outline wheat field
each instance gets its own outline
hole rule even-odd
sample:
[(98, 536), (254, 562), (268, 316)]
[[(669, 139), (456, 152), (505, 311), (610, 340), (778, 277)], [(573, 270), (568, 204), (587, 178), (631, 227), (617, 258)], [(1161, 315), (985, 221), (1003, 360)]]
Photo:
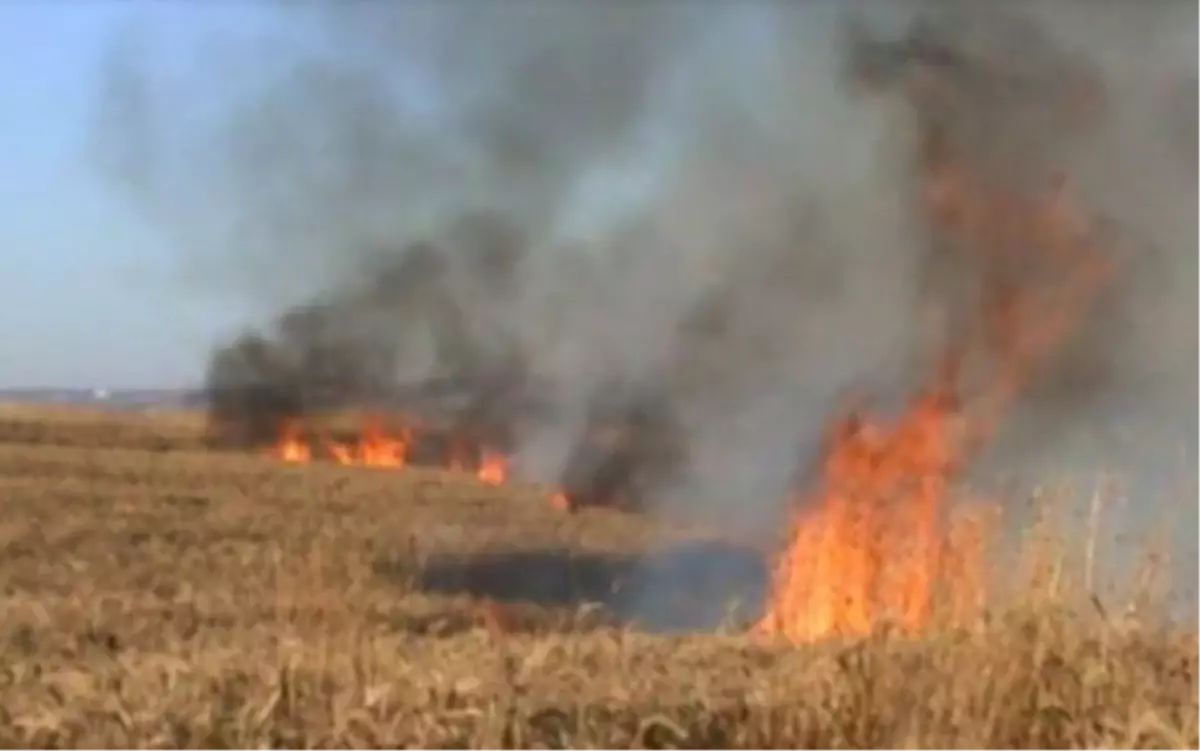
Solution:
[[(0, 575), (6, 607), (0, 626), (0, 745), (7, 747), (631, 747), (1195, 747), (1200, 744), (1197, 628), (1157, 619), (1149, 600), (1134, 611), (1114, 611), (1057, 576), (1032, 575), (1026, 591), (969, 628), (935, 629), (915, 637), (882, 632), (866, 639), (798, 647), (750, 638), (731, 620), (710, 633), (655, 633), (629, 624), (619, 591), (636, 584), (646, 556), (667, 549), (736, 557), (735, 546), (720, 547), (710, 530), (600, 508), (567, 515), (549, 508), (544, 489), (520, 484), (491, 488), (467, 476), (428, 468), (394, 472), (323, 465), (285, 466), (266, 456), (206, 450), (199, 414), (122, 415), (73, 409), (16, 407), (0, 410), (0, 480), (6, 511), (0, 522)], [(680, 609), (730, 587), (699, 576), (681, 577)], [(744, 552), (742, 581), (753, 582), (755, 553)]]

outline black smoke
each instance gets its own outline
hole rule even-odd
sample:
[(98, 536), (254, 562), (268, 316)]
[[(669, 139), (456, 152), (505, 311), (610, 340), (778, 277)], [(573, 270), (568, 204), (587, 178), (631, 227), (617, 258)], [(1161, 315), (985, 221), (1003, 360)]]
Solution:
[[(463, 425), (496, 425), (516, 416), (506, 412), (523, 406), (524, 357), (502, 322), (523, 248), (513, 230), (495, 218), (482, 215), (463, 218), (454, 228), (459, 242), (469, 243), (467, 252), (450, 253), (445, 246), (421, 241), (393, 254), (381, 253), (379, 265), (359, 284), (284, 311), (268, 332), (250, 332), (213, 352), (206, 381), (215, 439), (242, 445), (270, 443), (277, 439), (281, 424), (309, 415), (349, 408), (386, 410), (419, 407), (421, 399), (439, 401), (458, 396), (452, 419)], [(404, 345), (424, 335), (429, 344), (430, 367), (437, 377), (405, 383), (399, 375), (409, 353)], [(467, 306), (455, 294), (469, 285), (472, 305), (490, 304), (499, 325), (487, 326), (468, 318)]]
[(526, 474), (579, 487), (580, 496), (632, 490), (660, 508), (712, 509), (735, 525), (771, 528), (798, 461), (815, 453), (823, 424), (848, 387), (894, 405), (927, 376), (931, 307), (959, 313), (970, 269), (954, 268), (917, 209), (925, 156), (950, 147), (997, 188), (1027, 193), (1063, 171), (1124, 271), (1101, 312), (1044, 378), (1012, 430), (1015, 463), (1055, 454), (1068, 425), (1181, 414), (1195, 369), (1194, 290), (1180, 281), (1194, 265), (1194, 145), (1171, 135), (1194, 120), (1159, 83), (1172, 75), (1194, 80), (1195, 35), (1195, 6), (1165, 1), (1131, 16), (1118, 5), (1080, 2), (1034, 3), (550, 3), (517, 0), (505, 4), (417, 3), (271, 7), (263, 34), (228, 47), (180, 85), (161, 82), (148, 52), (115, 54), (96, 138), (112, 176), (187, 247), (197, 286), (273, 304), (275, 321), (214, 350), (208, 381), (215, 422), (241, 441), (267, 441), (282, 418), (337, 408), (437, 401), (457, 423), (486, 423), (516, 449)]

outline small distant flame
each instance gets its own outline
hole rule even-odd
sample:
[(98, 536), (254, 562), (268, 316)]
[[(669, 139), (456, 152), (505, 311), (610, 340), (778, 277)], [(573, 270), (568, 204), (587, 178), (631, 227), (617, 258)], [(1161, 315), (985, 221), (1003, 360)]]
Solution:
[(275, 449), (275, 453), (281, 460), (291, 463), (305, 463), (311, 461), (312, 457), (311, 447), (303, 437), (303, 432), (299, 424), (288, 421), (283, 427), (280, 440)]
[(567, 494), (561, 490), (552, 494), (550, 498), (550, 505), (552, 509), (562, 512), (567, 512), (572, 510), (573, 506)]
[(480, 481), (492, 485), (500, 485), (506, 482), (508, 475), (508, 458), (503, 454), (495, 450), (484, 449), (477, 475)]
[[(380, 419), (370, 420), (359, 437), (352, 441), (323, 441), (323, 446), (329, 458), (341, 465), (394, 469), (403, 469), (409, 465), (416, 434), (415, 428), (410, 427), (388, 432)], [(454, 471), (473, 472), (482, 483), (501, 486), (510, 479), (510, 460), (507, 454), (496, 449), (483, 448), (477, 461), (472, 460), (468, 441), (455, 440), (449, 448), (444, 467)], [(311, 463), (315, 457), (313, 446), (305, 437), (301, 424), (296, 421), (288, 421), (282, 426), (279, 441), (272, 451), (273, 456), (290, 463)]]

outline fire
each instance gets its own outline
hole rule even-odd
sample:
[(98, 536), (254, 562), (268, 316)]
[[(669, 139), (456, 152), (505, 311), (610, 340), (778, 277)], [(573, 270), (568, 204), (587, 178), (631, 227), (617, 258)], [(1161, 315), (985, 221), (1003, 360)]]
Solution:
[[(869, 633), (883, 618), (914, 630), (928, 622), (936, 582), (943, 580), (952, 588), (961, 582), (944, 579), (943, 562), (964, 557), (943, 540), (942, 523), (950, 482), (961, 458), (957, 449), (959, 414), (949, 394), (932, 392), (919, 397), (896, 423), (890, 425), (849, 415), (836, 426), (823, 467), (823, 484), (816, 502), (797, 519), (790, 543), (780, 562), (770, 610), (759, 626), (765, 632), (779, 632), (796, 641), (810, 641), (835, 634), (858, 635)], [(971, 592), (954, 592), (956, 599), (969, 599)], [(966, 571), (960, 581), (973, 581)]]
[[(868, 634), (889, 623), (906, 632), (922, 631), (944, 615), (954, 623), (977, 616), (987, 594), (986, 547), (990, 531), (982, 503), (955, 503), (953, 491), (962, 471), (987, 443), (1028, 384), (1071, 337), (1114, 272), (1101, 252), (1091, 220), (1076, 206), (1066, 175), (1054, 173), (1042, 188), (1025, 185), (1037, 177), (1019, 169), (1021, 183), (978, 170), (931, 119), (923, 142), (918, 208), (937, 237), (938, 260), (965, 269), (963, 295), (945, 317), (950, 324), (933, 356), (926, 384), (897, 417), (852, 412), (834, 423), (819, 467), (819, 483), (800, 498), (784, 549), (778, 560), (765, 613), (754, 630), (799, 642)], [(342, 463), (403, 468), (408, 461), (413, 435), (388, 436), (376, 428), (368, 429), (354, 445), (330, 445), (330, 453)], [(506, 482), (509, 464), (503, 454), (485, 450), (474, 472), (482, 483)], [(309, 461), (313, 454), (293, 426), (286, 426), (277, 454), (289, 461)], [(600, 433), (594, 439), (611, 454), (607, 474), (621, 477), (622, 442)], [(550, 495), (550, 507), (564, 511), (590, 505), (563, 489)], [(454, 469), (468, 469), (468, 445), (452, 444), (445, 463)], [(918, 97), (939, 97), (936, 87), (915, 92)]]
[(281, 460), (291, 463), (305, 463), (311, 461), (312, 457), (311, 447), (304, 439), (299, 424), (292, 422), (288, 422), (283, 427), (280, 441), (276, 448), (275, 453)]
[(508, 474), (508, 458), (500, 452), (484, 449), (477, 475), (481, 482), (492, 485), (500, 485), (506, 482)]
[[(327, 440), (322, 443), (328, 458), (341, 465), (394, 469), (402, 469), (409, 466), (413, 447), (417, 439), (417, 429), (410, 427), (388, 432), (379, 419), (369, 421), (356, 440), (346, 442)], [(444, 463), (445, 468), (455, 471), (473, 471), (480, 482), (491, 485), (502, 485), (508, 481), (510, 473), (508, 455), (498, 449), (482, 448), (477, 462), (470, 460), (471, 451), (467, 442), (456, 440), (450, 445)], [(292, 463), (308, 463), (314, 461), (316, 454), (312, 444), (307, 441), (299, 421), (288, 421), (282, 426), (279, 440), (271, 453), (279, 459)]]
[(397, 436), (388, 435), (378, 423), (372, 422), (367, 426), (359, 440), (355, 444), (331, 443), (329, 449), (334, 459), (339, 463), (345, 465), (358, 465), (374, 467), (402, 468), (406, 465), (412, 438), (411, 431), (407, 429), (401, 430)]
[(550, 496), (550, 505), (553, 510), (560, 512), (570, 512), (574, 510), (574, 506), (571, 501), (569, 496), (561, 490), (554, 493)]
[(1030, 200), (1003, 194), (975, 180), (962, 164), (946, 161), (932, 166), (926, 176), (925, 210), (959, 252), (969, 253), (978, 275), (976, 325), (940, 352), (941, 364), (928, 388), (893, 422), (851, 414), (837, 422), (822, 463), (820, 485), (796, 515), (788, 544), (778, 561), (767, 610), (755, 630), (798, 642), (867, 634), (886, 622), (908, 631), (922, 630), (934, 619), (936, 606), (945, 603), (950, 617), (961, 622), (977, 614), (985, 593), (984, 548), (987, 529), (978, 512), (950, 520), (952, 482), (974, 452), (991, 436), (1007, 409), (1042, 364), (1069, 338), (1112, 270), (1098, 252), (1083, 215), (1073, 205), (1065, 177), (1056, 174), (1047, 192)]

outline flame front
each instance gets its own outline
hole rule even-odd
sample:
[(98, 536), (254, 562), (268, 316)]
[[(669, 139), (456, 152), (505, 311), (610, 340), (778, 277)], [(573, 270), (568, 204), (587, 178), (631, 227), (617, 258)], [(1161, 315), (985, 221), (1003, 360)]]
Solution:
[[(924, 209), (957, 250), (974, 255), (969, 261), (978, 273), (976, 325), (945, 348), (931, 384), (894, 423), (852, 415), (837, 423), (821, 468), (821, 481), (814, 495), (801, 501), (787, 545), (777, 565), (767, 610), (755, 630), (799, 642), (867, 634), (886, 621), (911, 632), (928, 626), (942, 602), (949, 617), (961, 623), (977, 614), (985, 594), (984, 548), (988, 531), (978, 508), (967, 506), (956, 520), (949, 519), (951, 482), (970, 457), (992, 434), (1013, 401), (1042, 364), (1069, 338), (1111, 273), (1081, 213), (1074, 207), (1063, 176), (1054, 176), (1050, 191), (1032, 200), (1000, 193), (975, 180), (963, 166), (947, 160), (929, 166)], [(969, 375), (968, 364), (984, 371)]]
[[(769, 612), (760, 624), (761, 631), (783, 634), (794, 641), (810, 641), (833, 635), (861, 635), (870, 632), (882, 619), (915, 630), (929, 621), (936, 583), (941, 580), (953, 590), (978, 581), (973, 571), (956, 571), (956, 577), (947, 578), (951, 561), (966, 561), (969, 568), (973, 567), (972, 551), (957, 550), (942, 537), (942, 522), (949, 486), (959, 458), (956, 449), (958, 416), (952, 401), (943, 394), (931, 393), (920, 397), (895, 425), (863, 421), (852, 415), (840, 422), (829, 445), (819, 497), (797, 518), (790, 542), (781, 559)], [(972, 601), (974, 591), (952, 591), (957, 601)]]
[[(403, 469), (409, 465), (412, 448), (416, 439), (416, 431), (410, 427), (390, 432), (384, 428), (381, 420), (374, 419), (369, 421), (359, 437), (352, 441), (324, 441), (322, 444), (329, 458), (341, 465), (394, 469)], [(503, 451), (483, 447), (478, 463), (471, 461), (468, 442), (456, 440), (451, 444), (444, 462), (445, 468), (455, 471), (472, 471), (481, 482), (491, 485), (502, 485), (509, 480), (509, 458)], [(278, 441), (271, 454), (288, 463), (308, 463), (315, 459), (314, 446), (306, 439), (301, 425), (297, 420), (283, 423)], [(477, 468), (469, 469), (477, 463)]]
[(410, 429), (404, 429), (394, 436), (387, 434), (377, 422), (370, 422), (359, 440), (354, 444), (340, 443), (331, 443), (329, 449), (332, 456), (339, 463), (345, 465), (358, 465), (374, 467), (399, 468), (406, 466), (412, 435)]

